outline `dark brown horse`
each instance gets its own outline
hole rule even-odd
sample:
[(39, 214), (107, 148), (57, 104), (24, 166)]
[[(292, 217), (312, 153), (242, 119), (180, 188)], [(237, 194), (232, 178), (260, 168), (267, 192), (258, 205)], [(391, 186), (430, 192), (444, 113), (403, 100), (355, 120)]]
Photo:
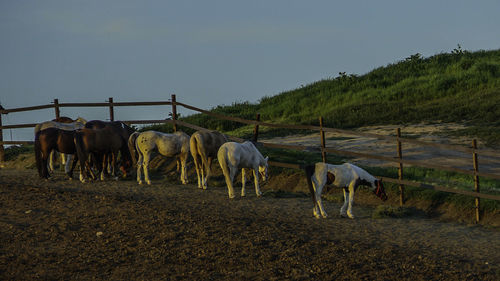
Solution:
[[(74, 142), (74, 135), (75, 131), (69, 131), (63, 130), (56, 128), (48, 128), (38, 132), (35, 136), (35, 151), (36, 163), (40, 178), (48, 178), (49, 174), (47, 166), (47, 161), (49, 158), (51, 151), (55, 150), (61, 153), (71, 154), (75, 154), (76, 150)], [(70, 178), (72, 178), (72, 173), (76, 163), (78, 157), (75, 157), (71, 169), (67, 173)]]
[[(117, 134), (121, 137), (123, 141), (123, 145), (120, 149), (121, 161), (124, 162), (120, 167), (124, 177), (126, 177), (128, 173), (129, 169), (132, 165), (132, 158), (129, 150), (127, 146), (128, 140), (130, 135), (136, 131), (122, 121), (112, 121), (110, 122), (98, 120), (93, 120), (85, 123), (85, 128), (94, 129), (101, 129), (109, 127)], [(108, 159), (112, 159), (109, 156)]]
[[(101, 129), (90, 129), (86, 128), (76, 131), (74, 141), (78, 157), (80, 160), (81, 169), (86, 165), (85, 163), (91, 153), (96, 161), (97, 168), (101, 175), (101, 180), (104, 180), (104, 170), (108, 162), (107, 158), (110, 157), (112, 164), (111, 168), (112, 170), (112, 176), (115, 176), (116, 161), (118, 154), (124, 146), (127, 150), (127, 144), (120, 135), (116, 133), (115, 129), (109, 126), (106, 126)], [(120, 168), (123, 171), (130, 168), (130, 161), (122, 161)], [(83, 183), (86, 180), (81, 178)], [(82, 169), (80, 173), (84, 173)]]

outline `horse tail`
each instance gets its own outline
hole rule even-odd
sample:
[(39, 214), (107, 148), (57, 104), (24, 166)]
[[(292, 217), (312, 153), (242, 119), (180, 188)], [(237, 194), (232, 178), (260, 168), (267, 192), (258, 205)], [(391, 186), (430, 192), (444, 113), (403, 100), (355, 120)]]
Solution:
[(312, 181), (312, 176), (314, 175), (315, 171), (315, 165), (308, 165), (304, 167), (304, 168), (309, 189), (312, 199), (315, 208), (317, 204), (317, 202), (316, 193), (313, 186)]
[(230, 171), (227, 162), (227, 148), (223, 146), (219, 149), (219, 150), (217, 154), (218, 161), (220, 165), (227, 182), (230, 175)]
[(89, 159), (87, 159), (85, 151), (84, 146), (83, 140), (82, 133), (78, 131), (77, 130), (74, 134), (74, 142), (76, 150), (76, 154), (80, 162), (80, 164), (82, 171), (85, 169), (85, 162)]
[(137, 160), (138, 154), (137, 156), (138, 151), (136, 149), (136, 140), (140, 133), (138, 132), (134, 132), (129, 136), (128, 141), (128, 147), (133, 164), (135, 166), (137, 162)]
[(35, 152), (36, 164), (39, 175), (42, 179), (44, 177), (43, 173), (43, 169), (41, 145), (39, 137), (40, 137), (40, 131), (38, 131), (35, 135), (35, 143), (34, 148)]
[(201, 145), (198, 138), (199, 134), (196, 133), (192, 135), (190, 139), (190, 152), (193, 158), (194, 164), (195, 164), (195, 168), (197, 169), (199, 168), (197, 167), (202, 165), (202, 160), (199, 153), (201, 146), (200, 148)]

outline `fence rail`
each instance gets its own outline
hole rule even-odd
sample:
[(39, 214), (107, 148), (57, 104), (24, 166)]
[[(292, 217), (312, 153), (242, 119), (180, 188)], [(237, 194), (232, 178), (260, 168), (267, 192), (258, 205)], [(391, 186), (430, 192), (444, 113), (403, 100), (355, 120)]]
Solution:
[[(479, 176), (496, 179), (500, 179), (500, 175), (478, 171), (477, 155), (500, 158), (500, 153), (492, 150), (477, 149), (474, 144), (470, 147), (455, 145), (426, 142), (409, 138), (400, 137), (400, 130), (398, 129), (395, 136), (381, 135), (371, 133), (324, 127), (320, 116), (320, 126), (306, 125), (280, 124), (260, 121), (260, 113), (255, 120), (249, 120), (237, 117), (219, 114), (176, 101), (176, 96), (172, 95), (170, 101), (134, 102), (114, 102), (113, 98), (109, 98), (109, 102), (93, 103), (59, 103), (58, 98), (51, 104), (0, 110), (0, 161), (4, 161), (4, 152), (3, 145), (18, 144), (32, 144), (32, 141), (3, 141), (2, 130), (10, 129), (36, 127), (37, 123), (6, 125), (2, 125), (2, 114), (54, 108), (55, 116), (59, 118), (59, 109), (63, 107), (108, 107), (110, 112), (110, 120), (114, 120), (114, 107), (127, 106), (157, 106), (168, 105), (172, 106), (171, 119), (153, 120), (121, 120), (130, 124), (157, 124), (168, 123), (173, 125), (175, 130), (177, 125), (186, 127), (196, 130), (211, 130), (197, 125), (191, 124), (177, 119), (176, 106), (181, 106), (188, 109), (220, 119), (254, 126), (254, 140), (258, 145), (269, 148), (288, 149), (321, 153), (325, 162), (326, 160), (325, 153), (378, 160), (398, 164), (398, 179), (382, 177), (385, 181), (400, 185), (401, 204), (405, 204), (403, 194), (405, 185), (465, 195), (475, 197), (476, 207), (476, 221), (479, 221), (479, 198), (496, 200), (500, 201), (500, 195), (485, 194), (479, 192)], [(403, 165), (410, 165), (459, 173), (474, 176), (475, 180), (475, 191), (460, 190), (447, 187), (405, 180), (403, 178)], [(438, 165), (423, 161), (404, 159), (401, 152), (401, 146), (405, 143), (455, 151), (471, 155), (474, 161), (473, 170)], [(324, 140), (324, 132), (331, 132), (349, 136), (355, 136), (369, 138), (396, 143), (398, 148), (397, 158), (365, 153), (335, 149), (327, 146)], [(320, 132), (321, 146), (312, 146), (280, 144), (257, 141), (259, 126), (296, 130), (308, 130)], [(286, 168), (297, 169), (303, 168), (302, 164), (285, 163), (270, 161), (270, 165)], [(240, 137), (228, 136), (232, 141), (244, 141)]]

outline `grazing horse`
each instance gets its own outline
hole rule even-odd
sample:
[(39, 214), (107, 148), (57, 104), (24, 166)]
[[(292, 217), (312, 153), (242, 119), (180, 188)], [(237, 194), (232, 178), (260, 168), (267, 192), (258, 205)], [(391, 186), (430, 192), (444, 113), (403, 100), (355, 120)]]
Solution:
[(340, 215), (343, 217), (355, 218), (352, 212), (352, 205), (354, 201), (354, 193), (359, 185), (370, 186), (374, 194), (384, 201), (388, 199), (387, 198), (382, 181), (376, 178), (361, 168), (349, 163), (345, 163), (341, 165), (334, 165), (320, 162), (313, 165), (309, 165), (305, 167), (306, 176), (309, 188), (312, 198), (314, 204), (313, 213), (316, 218), (322, 217), (326, 219), (327, 215), (322, 205), (321, 194), (324, 186), (328, 184), (332, 184), (337, 187), (343, 188), (344, 198), (344, 203), (340, 210)]
[[(47, 160), (54, 149), (62, 153), (71, 154), (75, 154), (76, 150), (74, 142), (74, 137), (75, 131), (68, 131), (55, 128), (47, 128), (36, 133), (35, 138), (35, 152), (36, 164), (40, 178), (48, 178), (49, 174), (47, 166)], [(71, 169), (66, 171), (70, 179), (72, 178), (72, 173), (76, 163), (77, 159), (75, 156)]]
[[(121, 137), (123, 141), (122, 143), (122, 147), (120, 147), (121, 161), (126, 163), (120, 166), (124, 179), (127, 175), (129, 171), (123, 168), (127, 167), (132, 167), (132, 162), (131, 164), (132, 158), (130, 152), (128, 148), (128, 140), (131, 134), (135, 132), (135, 130), (123, 122), (121, 121), (113, 121), (109, 122), (98, 120), (89, 121), (85, 124), (85, 128), (94, 129), (102, 129), (106, 127), (110, 127), (113, 131)], [(113, 157), (108, 157), (109, 160)]]
[[(144, 178), (147, 184), (151, 184), (148, 169), (152, 151), (157, 149), (159, 153), (167, 157), (175, 157), (180, 161), (181, 167), (181, 181), (184, 185), (188, 183), (187, 176), (186, 162), (189, 155), (189, 137), (186, 133), (178, 131), (172, 134), (165, 133), (154, 131), (147, 131), (139, 133), (137, 132), (132, 134), (129, 139), (129, 143), (133, 144), (138, 154), (137, 167), (137, 180), (139, 184), (143, 184), (141, 177), (141, 169), (144, 169)], [(132, 156), (136, 154), (131, 151)]]
[[(68, 117), (63, 116), (52, 120), (53, 121), (47, 121), (40, 123), (36, 125), (34, 131), (35, 135), (40, 131), (44, 129), (51, 128), (57, 128), (68, 131), (73, 131), (84, 127), (86, 120), (80, 117), (75, 120)], [(61, 161), (64, 166), (65, 164), (65, 172), (68, 173), (69, 171), (69, 164), (71, 160), (71, 154), (65, 155), (61, 153)], [(49, 166), (51, 171), (55, 170), (54, 169), (54, 156), (52, 155), (49, 159)]]
[(268, 180), (268, 157), (264, 158), (251, 141), (247, 141), (243, 143), (227, 142), (222, 145), (218, 151), (217, 157), (225, 178), (228, 189), (229, 198), (234, 198), (235, 196), (233, 186), (233, 181), (235, 176), (240, 168), (242, 169), (242, 185), (241, 196), (245, 196), (245, 188), (246, 180), (245, 169), (252, 169), (254, 178), (255, 190), (258, 197), (260, 197), (262, 193), (259, 187), (259, 172), (262, 177), (264, 182)]
[(221, 145), (227, 142), (228, 140), (226, 136), (216, 131), (197, 131), (191, 136), (190, 141), (190, 151), (193, 158), (198, 180), (198, 188), (207, 189), (207, 184), (210, 173), (212, 160), (217, 157), (217, 153)]
[[(108, 162), (107, 158), (111, 157), (112, 166), (111, 171), (112, 176), (115, 177), (116, 158), (120, 149), (127, 148), (126, 144), (120, 135), (115, 132), (113, 128), (109, 127), (105, 127), (101, 129), (92, 129), (84, 128), (75, 132), (75, 140), (74, 140), (80, 163), (80, 169), (84, 167), (89, 155), (91, 154), (95, 157), (98, 171), (101, 173), (101, 180), (104, 180), (104, 170)], [(122, 161), (120, 169), (124, 170), (128, 168), (127, 165), (130, 162)], [(81, 177), (80, 180), (85, 183), (85, 179)], [(83, 174), (82, 170), (81, 169), (81, 174)]]

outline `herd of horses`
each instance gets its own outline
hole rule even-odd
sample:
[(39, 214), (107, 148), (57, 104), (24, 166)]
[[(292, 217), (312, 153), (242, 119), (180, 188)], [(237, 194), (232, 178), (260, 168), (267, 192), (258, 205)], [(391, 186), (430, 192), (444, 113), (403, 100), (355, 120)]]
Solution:
[[(165, 133), (151, 130), (139, 132), (121, 121), (105, 121), (97, 120), (87, 121), (82, 118), (74, 120), (67, 117), (60, 118), (38, 124), (35, 128), (35, 155), (38, 172), (41, 178), (48, 178), (53, 167), (54, 151), (60, 152), (67, 176), (72, 180), (74, 167), (79, 163), (80, 169), (80, 181), (85, 182), (90, 178), (105, 180), (107, 174), (118, 180), (117, 166), (125, 178), (135, 164), (137, 171), (137, 183), (143, 184), (142, 173), (147, 184), (152, 184), (148, 172), (152, 153), (157, 152), (167, 157), (175, 157), (182, 184), (188, 184), (187, 169), (187, 160), (191, 154), (197, 176), (198, 189), (207, 189), (212, 162), (216, 157), (225, 177), (229, 198), (235, 198), (233, 180), (241, 169), (242, 179), (241, 196), (245, 196), (245, 188), (248, 171), (253, 174), (255, 191), (259, 198), (262, 194), (259, 184), (259, 178), (266, 182), (269, 178), (268, 167), (268, 157), (264, 157), (251, 141), (241, 143), (230, 142), (227, 136), (217, 131), (197, 131), (190, 136), (183, 132)], [(344, 204), (340, 211), (341, 216), (353, 218), (352, 207), (354, 193), (359, 185), (369, 186), (376, 196), (385, 201), (387, 197), (382, 182), (361, 168), (349, 163), (338, 165), (323, 163), (305, 166), (306, 178), (314, 205), (313, 214), (316, 218), (327, 217), (321, 198), (322, 189), (326, 185), (332, 184), (344, 189)]]

